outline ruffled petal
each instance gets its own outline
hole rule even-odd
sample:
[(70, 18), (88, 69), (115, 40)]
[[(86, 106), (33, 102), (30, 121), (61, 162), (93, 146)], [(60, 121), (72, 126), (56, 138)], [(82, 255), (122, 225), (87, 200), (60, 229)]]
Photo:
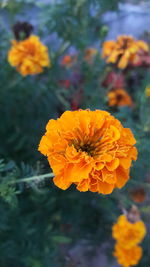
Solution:
[(128, 168), (126, 171), (123, 167), (119, 166), (116, 170), (117, 181), (116, 182), (116, 187), (121, 188), (125, 185), (129, 178), (129, 172)]

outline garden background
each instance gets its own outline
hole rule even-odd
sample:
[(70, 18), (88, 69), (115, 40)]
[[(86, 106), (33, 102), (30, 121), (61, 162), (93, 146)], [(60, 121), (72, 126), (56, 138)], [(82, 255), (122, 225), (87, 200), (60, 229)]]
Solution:
[[(112, 238), (111, 229), (113, 224), (121, 213), (122, 207), (129, 209), (133, 203), (138, 206), (147, 227), (147, 234), (142, 245), (144, 253), (139, 266), (150, 267), (150, 239), (149, 235), (150, 219), (150, 147), (149, 143), (150, 133), (150, 97), (145, 91), (150, 85), (149, 65), (131, 68), (126, 72), (118, 70), (101, 58), (102, 45), (106, 40), (115, 39), (118, 35), (129, 34), (150, 44), (150, 38), (149, 28), (150, 22), (149, 13), (150, 9), (149, 2), (134, 1), (100, 0), (62, 0), (58, 1), (10, 0), (0, 0), (0, 34), (1, 38), (0, 47), (0, 152), (0, 194), (1, 198), (0, 207), (0, 267), (57, 267), (61, 266), (68, 267), (101, 267), (118, 266), (113, 256), (114, 242)], [(116, 189), (111, 195), (105, 195), (89, 192), (79, 192), (73, 187), (65, 191), (58, 188), (54, 185), (51, 178), (45, 179), (30, 179), (30, 177), (50, 173), (50, 168), (46, 159), (38, 150), (39, 142), (45, 131), (45, 126), (49, 119), (58, 117), (66, 110), (75, 110), (80, 108), (93, 110), (98, 109), (107, 110), (122, 122), (125, 127), (131, 128), (136, 138), (139, 154), (138, 159), (133, 165), (131, 171), (131, 179), (124, 188), (120, 190)], [(23, 76), (9, 64), (7, 56), (11, 46), (11, 42), (14, 38), (12, 27), (17, 21), (25, 21), (32, 24), (34, 34), (40, 37), (41, 41), (48, 47), (51, 65), (40, 74)], [(116, 73), (125, 79), (126, 91), (132, 99), (132, 106), (109, 106), (108, 92), (114, 82), (114, 77)], [(70, 57), (70, 62), (63, 60), (66, 55)], [(29, 178), (30, 181), (18, 182), (23, 178)], [(97, 53), (89, 53), (89, 48)], [(134, 190), (139, 190), (139, 195), (135, 194)], [(114, 73), (108, 79), (109, 72)], [(117, 83), (121, 80), (117, 75)]]

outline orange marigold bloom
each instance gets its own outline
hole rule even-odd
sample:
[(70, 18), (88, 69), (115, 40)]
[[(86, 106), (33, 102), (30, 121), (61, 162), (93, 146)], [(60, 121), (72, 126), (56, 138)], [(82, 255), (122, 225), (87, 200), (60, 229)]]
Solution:
[(30, 37), (22, 41), (18, 41), (14, 40), (12, 42), (12, 46), (9, 52), (8, 53), (8, 60), (11, 65), (17, 68), (17, 69), (23, 76), (37, 74), (43, 72), (43, 67), (49, 67), (50, 65), (50, 61), (48, 53), (48, 48), (40, 42), (39, 37), (37, 36), (31, 35)]
[(40, 142), (39, 151), (48, 157), (48, 161), (52, 168), (55, 176), (54, 181), (55, 185), (64, 190), (68, 188), (72, 184), (76, 184), (78, 191), (88, 191), (97, 192), (105, 194), (111, 193), (115, 187), (122, 188), (129, 179), (129, 173), (132, 160), (136, 160), (137, 156), (137, 151), (134, 145), (136, 141), (130, 129), (124, 128), (121, 123), (107, 112), (99, 110), (94, 111), (86, 110), (79, 110), (77, 111), (67, 111), (63, 113), (59, 119), (49, 121), (46, 127), (46, 132)]
[(114, 255), (117, 259), (118, 263), (124, 267), (128, 267), (132, 266), (137, 265), (141, 258), (143, 253), (142, 248), (139, 246), (133, 246), (132, 248), (128, 249), (126, 249), (123, 247), (118, 243), (116, 243), (115, 248)]
[(133, 102), (129, 94), (123, 89), (112, 89), (114, 90), (110, 90), (107, 95), (108, 97), (108, 104), (110, 107), (115, 106), (121, 107), (123, 106), (127, 106), (131, 107), (133, 106)]
[(76, 59), (76, 56), (65, 55), (62, 59), (61, 61), (61, 65), (68, 66), (66, 67), (71, 67), (76, 61), (77, 57)]
[(133, 201), (137, 203), (140, 203), (145, 201), (147, 197), (147, 195), (144, 189), (145, 188), (137, 188), (135, 189), (130, 191), (130, 195)]
[(144, 223), (140, 220), (139, 220), (135, 222), (130, 222), (125, 215), (121, 215), (118, 219), (116, 224), (113, 225), (112, 230), (112, 235), (115, 240), (121, 244), (121, 246), (125, 248), (125, 249), (129, 249), (140, 243), (144, 238), (146, 234), (146, 228)]
[(102, 52), (102, 58), (106, 58), (107, 63), (110, 63), (117, 64), (118, 68), (123, 69), (127, 67), (130, 62), (134, 62), (136, 56), (136, 62), (137, 60), (137, 56), (139, 51), (143, 51), (148, 52), (149, 48), (147, 43), (143, 41), (134, 39), (132, 36), (122, 35), (123, 36), (119, 36), (116, 41), (108, 41), (104, 42)]

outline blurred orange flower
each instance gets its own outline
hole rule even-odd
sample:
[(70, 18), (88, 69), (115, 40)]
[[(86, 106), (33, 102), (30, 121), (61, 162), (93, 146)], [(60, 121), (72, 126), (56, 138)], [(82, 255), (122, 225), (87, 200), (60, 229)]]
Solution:
[(48, 157), (48, 161), (51, 166), (55, 176), (54, 181), (55, 185), (64, 190), (68, 188), (72, 184), (76, 184), (78, 191), (88, 191), (97, 192), (105, 194), (110, 194), (114, 188), (121, 188), (125, 185), (129, 178), (129, 173), (132, 161), (137, 159), (137, 151), (134, 145), (136, 141), (130, 129), (124, 128), (121, 123), (107, 112), (99, 110), (94, 111), (86, 110), (79, 110), (77, 111), (65, 111), (60, 118), (56, 120), (50, 120), (46, 127), (46, 133), (42, 138), (39, 145), (39, 151)]
[(69, 55), (65, 55), (62, 59), (61, 61), (61, 65), (63, 65), (67, 67), (70, 67), (76, 62), (77, 58), (74, 54), (74, 56)]
[(17, 68), (18, 72), (19, 72), (24, 76), (31, 74), (31, 75), (36, 74), (43, 72), (43, 68), (45, 67), (49, 67), (50, 65), (50, 61), (48, 53), (48, 48), (40, 42), (39, 37), (35, 36), (36, 35), (31, 35), (30, 37), (22, 41), (18, 41), (14, 40), (12, 42), (12, 46), (8, 53), (8, 60), (10, 64), (11, 65)]
[(92, 63), (95, 56), (97, 55), (98, 51), (97, 49), (93, 48), (88, 48), (85, 50), (84, 57), (85, 61), (87, 61), (90, 65)]
[(118, 263), (124, 267), (128, 267), (132, 266), (137, 265), (141, 258), (143, 253), (142, 248), (139, 246), (133, 246), (132, 248), (128, 249), (126, 249), (123, 247), (118, 243), (116, 243), (115, 248), (114, 255), (117, 259)]
[(143, 41), (134, 39), (132, 36), (124, 35), (120, 36), (119, 36), (116, 41), (108, 41), (104, 42), (102, 52), (102, 58), (106, 58), (106, 62), (116, 64), (118, 68), (123, 69), (125, 69), (128, 65), (130, 63), (134, 62), (136, 56), (136, 60), (137, 62), (138, 53), (139, 51), (143, 51), (148, 52), (149, 48), (147, 43)]
[(126, 106), (132, 107), (133, 106), (133, 102), (129, 94), (123, 89), (113, 89), (109, 91), (107, 95), (108, 97), (108, 104), (110, 107), (115, 106), (119, 107)]
[(144, 189), (145, 188), (139, 188), (135, 189), (131, 191), (130, 190), (130, 195), (133, 201), (139, 203), (144, 202), (146, 199), (146, 193)]
[(118, 219), (116, 223), (116, 224), (113, 225), (112, 230), (112, 235), (115, 240), (120, 243), (123, 248), (128, 249), (129, 249), (140, 243), (144, 238), (146, 234), (146, 228), (144, 223), (139, 218), (139, 220), (134, 222), (130, 222), (126, 215), (120, 215)]

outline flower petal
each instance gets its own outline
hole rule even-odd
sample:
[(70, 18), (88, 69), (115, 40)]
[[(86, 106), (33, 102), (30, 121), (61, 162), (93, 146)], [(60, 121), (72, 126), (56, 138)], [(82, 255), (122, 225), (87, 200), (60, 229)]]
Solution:
[(121, 188), (125, 185), (129, 178), (129, 169), (127, 169), (127, 170), (120, 166), (116, 169), (116, 172), (117, 177), (116, 186), (119, 188)]

